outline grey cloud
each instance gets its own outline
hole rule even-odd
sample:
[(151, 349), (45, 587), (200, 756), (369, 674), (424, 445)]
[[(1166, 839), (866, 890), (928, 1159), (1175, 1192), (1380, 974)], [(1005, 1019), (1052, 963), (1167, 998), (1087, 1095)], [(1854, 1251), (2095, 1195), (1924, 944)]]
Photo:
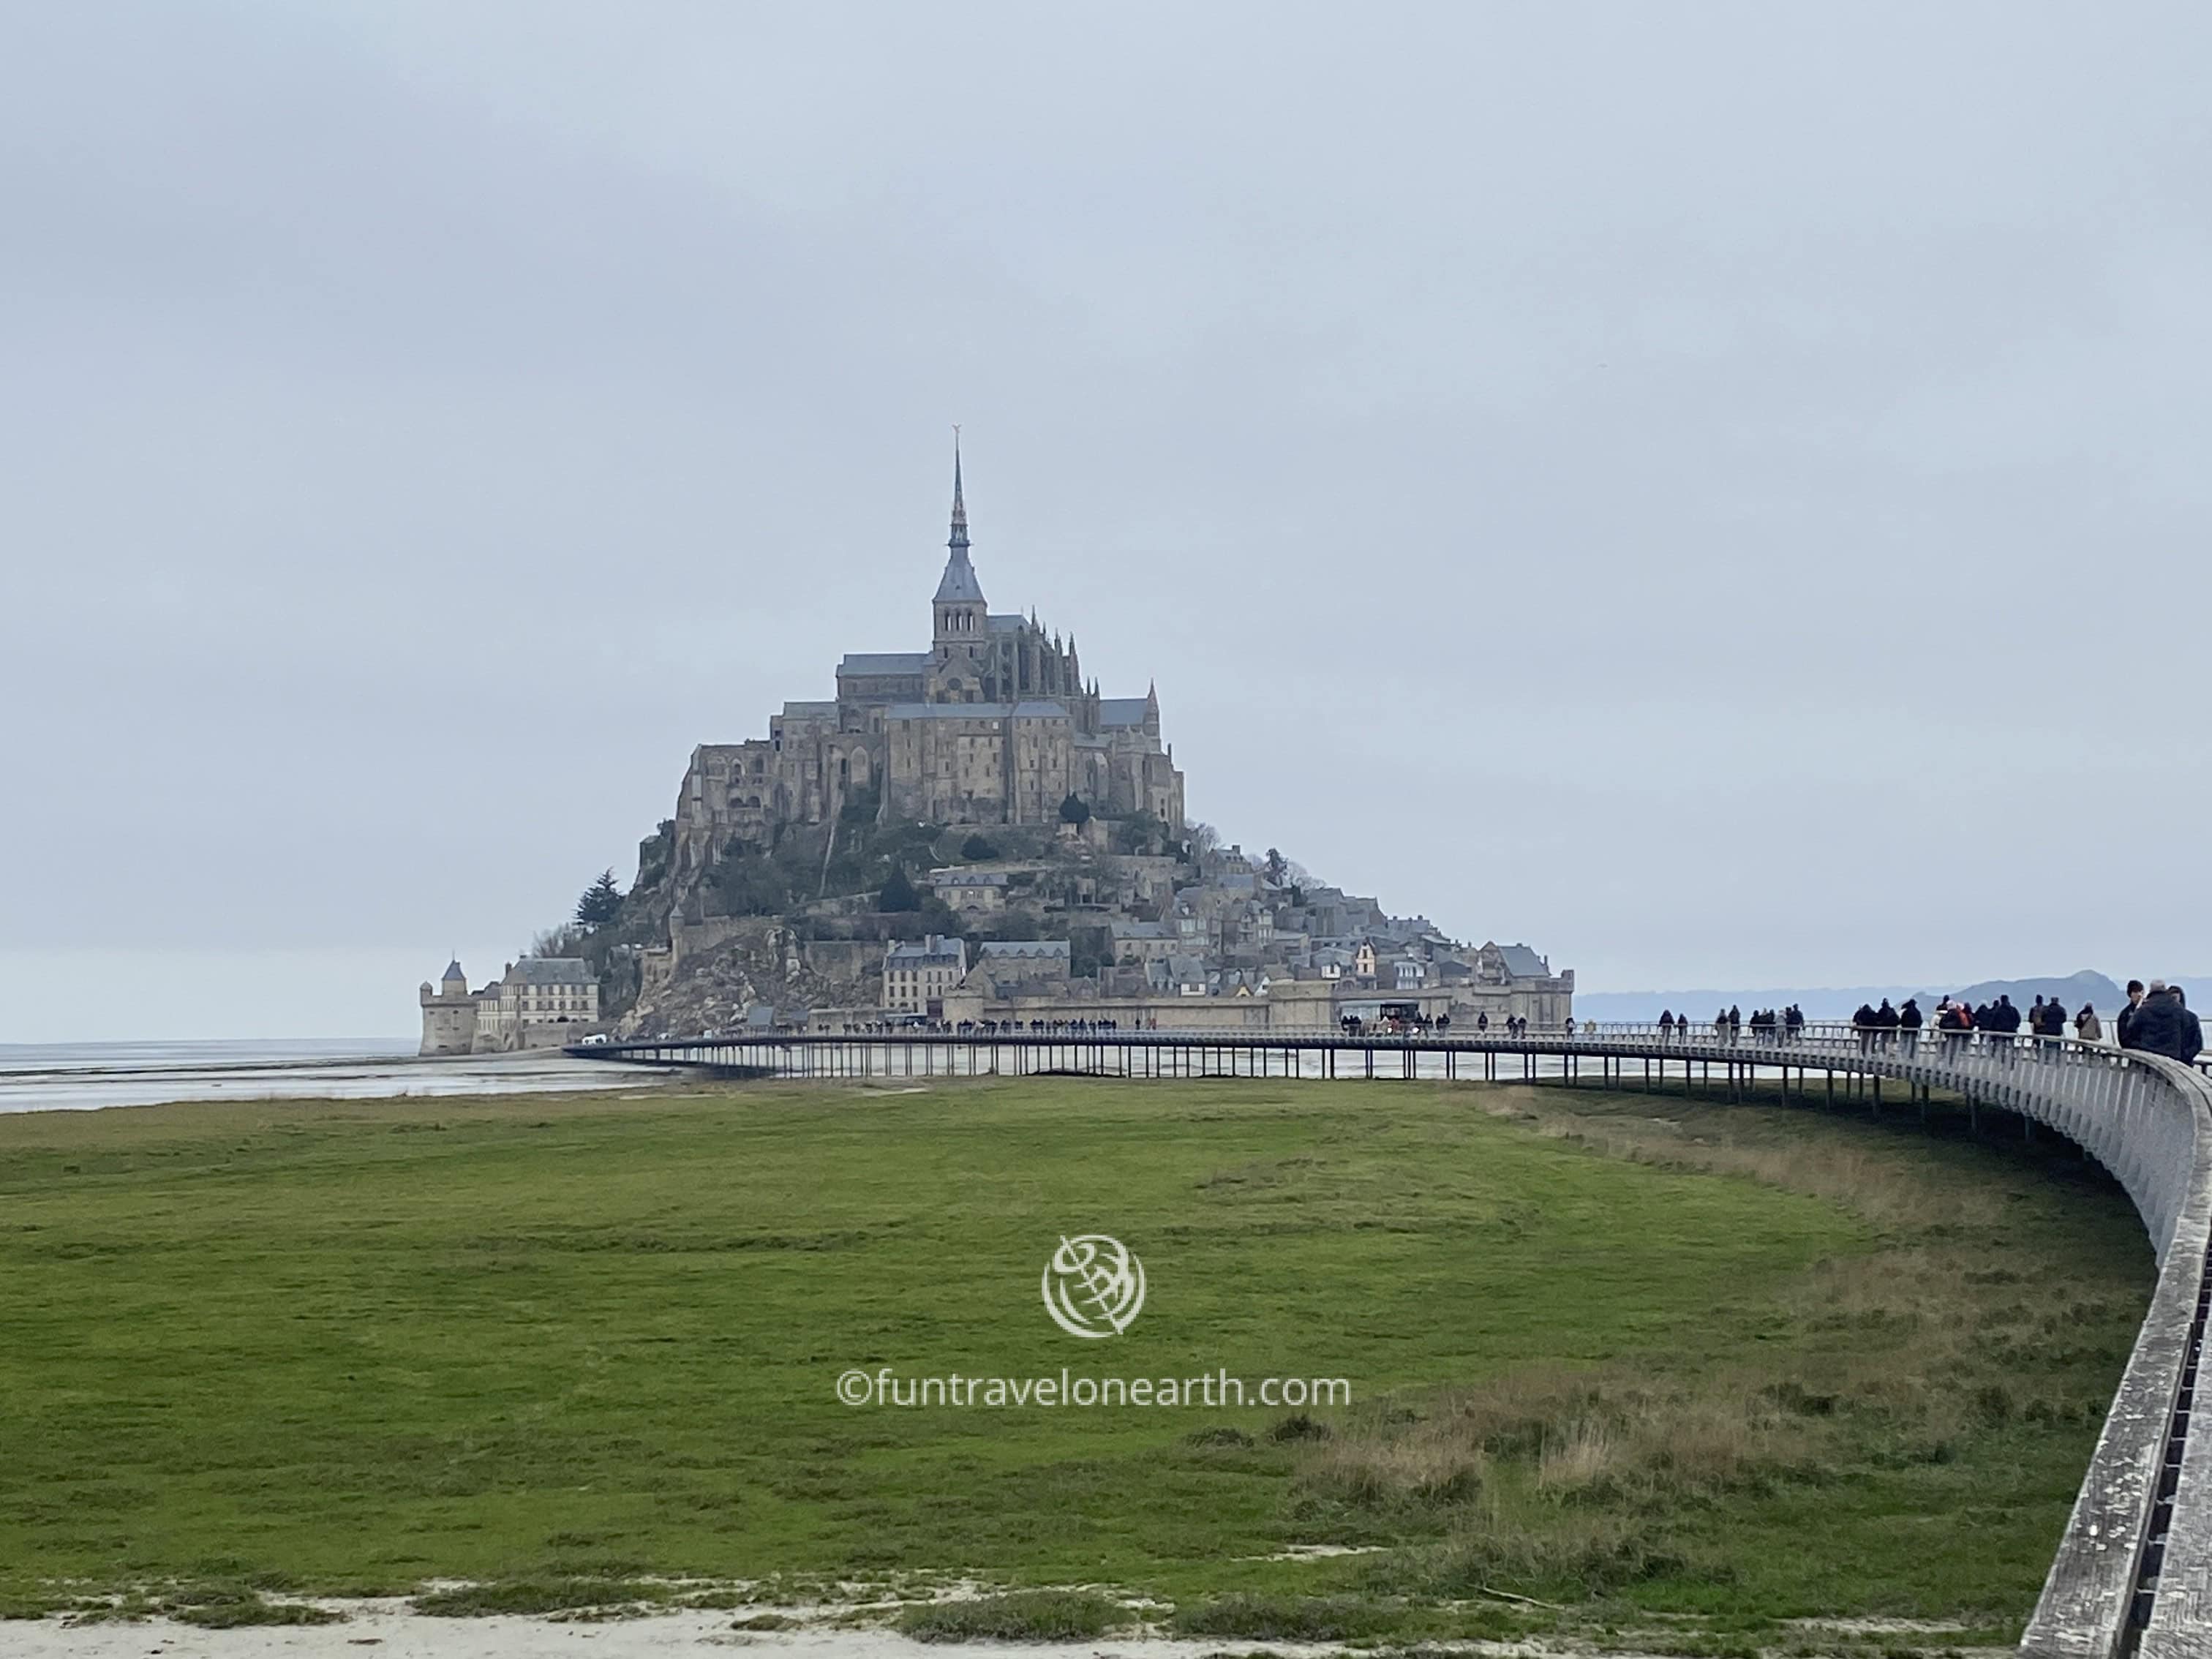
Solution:
[(12, 947), (398, 948), (524, 938), (665, 813), (690, 744), (755, 733), (782, 698), (821, 694), (837, 653), (911, 644), (941, 555), (945, 426), (966, 422), (977, 566), (988, 592), (1075, 629), (1110, 691), (1157, 678), (1196, 813), (1468, 934), (1529, 938), (1598, 983), (1802, 983), (2203, 965), (2202, 892), (2126, 873), (2212, 805), (2201, 726), (2212, 234), (2201, 9), (1735, 7), (939, 9), (233, 4), (21, 8), (0, 27), (0, 497), (9, 504), (0, 683), (15, 712), (1, 856), (36, 876), (0, 902)]

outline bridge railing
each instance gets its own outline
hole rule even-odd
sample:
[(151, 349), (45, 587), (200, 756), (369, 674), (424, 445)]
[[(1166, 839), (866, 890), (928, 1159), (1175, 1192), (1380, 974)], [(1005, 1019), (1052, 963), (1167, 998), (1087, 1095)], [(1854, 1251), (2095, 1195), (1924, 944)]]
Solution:
[[(1915, 1051), (1940, 1040), (1947, 1054), (2002, 1054), (2118, 1051), (2112, 1042), (1983, 1030), (1952, 1031), (1935, 1028), (1864, 1027), (1844, 1021), (1811, 1021), (1796, 1028), (1717, 1025), (1711, 1022), (1682, 1022), (1668, 1028), (1651, 1022), (1583, 1022), (1530, 1024), (1515, 1031), (1500, 1025), (1431, 1024), (1419, 1030), (1367, 1024), (1359, 1027), (1179, 1026), (1109, 1025), (1103, 1022), (1039, 1022), (917, 1026), (854, 1024), (828, 1028), (786, 1028), (594, 1045), (592, 1052), (611, 1059), (627, 1050), (763, 1042), (1012, 1042), (1187, 1043), (1340, 1042), (1347, 1046), (1439, 1048), (1454, 1045), (1558, 1050), (1563, 1046), (1647, 1042), (1683, 1048), (1808, 1049), (1824, 1054)], [(2212, 1068), (2212, 1050), (2196, 1063)]]

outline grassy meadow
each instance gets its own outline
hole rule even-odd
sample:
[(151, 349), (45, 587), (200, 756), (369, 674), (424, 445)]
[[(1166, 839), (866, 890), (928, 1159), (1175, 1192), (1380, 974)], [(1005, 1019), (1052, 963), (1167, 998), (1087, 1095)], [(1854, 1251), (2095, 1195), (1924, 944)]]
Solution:
[[(1188, 1634), (1448, 1637), (1691, 1615), (1708, 1632), (1809, 1615), (1952, 1620), (2002, 1635), (2030, 1608), (2151, 1285), (2150, 1252), (2125, 1198), (2068, 1148), (1788, 1107), (1523, 1086), (1229, 1081), (1135, 1085), (1045, 1079), (908, 1089), (749, 1085), (640, 1094), (366, 1103), (240, 1103), (0, 1117), (0, 1605), (30, 1613), (91, 1595), (231, 1585), (366, 1595), (463, 1579), (443, 1611), (697, 1599), (679, 1580), (770, 1580), (769, 1600), (858, 1583), (906, 1592), (960, 1577), (1032, 1593), (950, 1614), (916, 1608), (909, 1629), (1051, 1609), (1052, 1629), (1088, 1636), (1109, 1614), (1069, 1586), (1156, 1599)], [(901, 1375), (1346, 1377), (1355, 1401), (1335, 1408), (846, 1407), (834, 1391), (842, 1371)], [(1046, 1318), (1039, 1279), (1061, 1234), (1110, 1232), (1142, 1255), (1149, 1298), (1126, 1334), (1079, 1341)]]

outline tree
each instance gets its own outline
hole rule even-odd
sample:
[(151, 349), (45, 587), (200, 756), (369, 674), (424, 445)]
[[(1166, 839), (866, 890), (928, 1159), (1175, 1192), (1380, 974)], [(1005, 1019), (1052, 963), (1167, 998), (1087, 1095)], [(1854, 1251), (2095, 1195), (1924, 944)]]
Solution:
[(1270, 884), (1279, 887), (1286, 884), (1289, 868), (1288, 862), (1276, 848), (1270, 847), (1267, 851), (1262, 871)]
[(1064, 799), (1059, 809), (1060, 819), (1066, 823), (1079, 826), (1086, 823), (1091, 816), (1091, 807), (1072, 791)]
[(960, 850), (962, 858), (972, 862), (988, 860), (997, 858), (1000, 851), (996, 845), (981, 834), (970, 834), (963, 843)]
[(524, 953), (526, 957), (538, 958), (567, 958), (577, 955), (584, 941), (584, 931), (572, 923), (536, 933)]
[(610, 866), (586, 890), (575, 907), (574, 920), (579, 925), (587, 927), (597, 927), (615, 921), (621, 915), (623, 895)]
[(1071, 950), (1071, 976), (1078, 978), (1097, 977), (1102, 967), (1111, 964), (1111, 941), (1109, 928), (1095, 927), (1071, 927), (1068, 931)]
[(891, 873), (880, 891), (878, 905), (879, 910), (885, 913), (918, 912), (921, 907), (921, 897), (901, 866), (894, 865)]

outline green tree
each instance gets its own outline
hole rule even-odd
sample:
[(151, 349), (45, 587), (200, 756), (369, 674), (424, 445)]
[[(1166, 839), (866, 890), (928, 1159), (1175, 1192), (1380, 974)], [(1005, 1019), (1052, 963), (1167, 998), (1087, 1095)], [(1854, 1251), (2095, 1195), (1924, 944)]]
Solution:
[(1072, 791), (1064, 799), (1059, 809), (1059, 816), (1063, 823), (1079, 826), (1086, 823), (1091, 816), (1091, 807)]
[(999, 849), (995, 844), (979, 833), (969, 835), (963, 843), (961, 848), (961, 857), (970, 861), (982, 861), (995, 859), (999, 854)]
[(962, 924), (958, 915), (933, 896), (923, 899), (915, 910), (890, 913), (884, 924), (888, 937), (901, 939), (918, 939), (932, 933), (948, 938), (958, 934)]
[(921, 907), (921, 897), (901, 866), (895, 865), (878, 896), (878, 910), (886, 913), (904, 913), (919, 911)]
[(1068, 931), (1071, 951), (1071, 975), (1079, 978), (1097, 976), (1102, 967), (1111, 964), (1109, 930), (1103, 927), (1071, 927)]
[(584, 890), (574, 908), (574, 921), (586, 927), (596, 927), (612, 922), (619, 917), (623, 903), (623, 895), (611, 866)]
[(1276, 848), (1270, 847), (1267, 851), (1264, 865), (1264, 873), (1267, 881), (1272, 884), (1279, 887), (1286, 884), (1289, 872), (1288, 862)]

